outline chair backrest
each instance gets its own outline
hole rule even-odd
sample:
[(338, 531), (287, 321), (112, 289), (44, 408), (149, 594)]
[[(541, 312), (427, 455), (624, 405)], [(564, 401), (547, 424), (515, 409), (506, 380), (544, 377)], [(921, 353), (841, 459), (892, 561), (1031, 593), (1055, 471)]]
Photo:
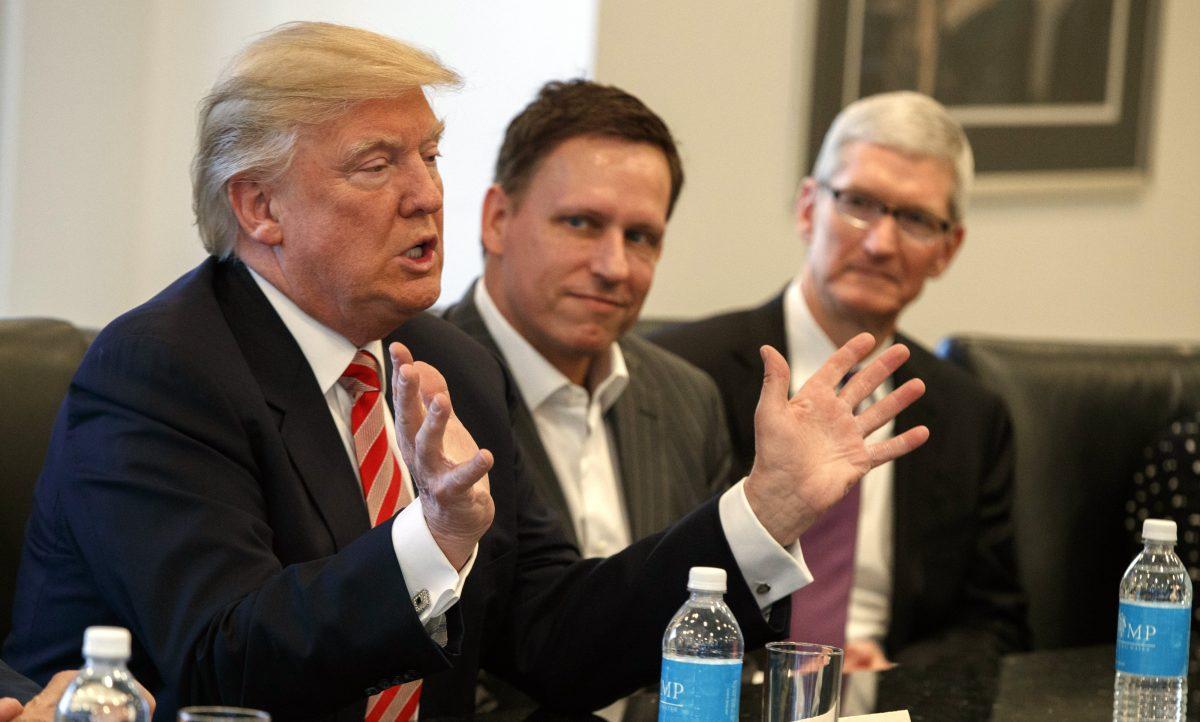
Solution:
[(1036, 649), (1112, 642), (1115, 634), (1118, 583), (1131, 558), (1125, 506), (1132, 495), (1132, 477), (1142, 461), (1144, 447), (1184, 411), (1200, 404), (1200, 345), (1130, 345), (1046, 342), (967, 336), (944, 339), (938, 353), (968, 370), (1006, 401), (1014, 420), (1016, 463), (1014, 513), (1020, 571), (1029, 599), (1030, 622)]
[(16, 575), (24, 531), (31, 507), (34, 486), (44, 460), (55, 416), (91, 338), (90, 334), (64, 321), (48, 319), (0, 319), (0, 440), (0, 538), (0, 642), (6, 637), (10, 628)]

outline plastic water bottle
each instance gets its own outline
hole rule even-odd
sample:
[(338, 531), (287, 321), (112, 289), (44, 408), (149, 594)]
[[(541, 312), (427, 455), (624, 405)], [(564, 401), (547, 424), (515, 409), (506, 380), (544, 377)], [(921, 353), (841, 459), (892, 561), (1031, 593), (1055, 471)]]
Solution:
[(120, 627), (93, 626), (85, 630), (82, 652), (85, 663), (75, 680), (66, 688), (56, 710), (55, 720), (70, 722), (148, 722), (150, 716), (148, 704), (126, 667), (131, 651), (131, 636), (128, 630)]
[(735, 722), (738, 718), (743, 647), (743, 637), (734, 615), (722, 598), (726, 588), (726, 572), (722, 568), (694, 567), (690, 570), (687, 588), (691, 596), (672, 618), (663, 638), (658, 722), (694, 721), (698, 720)]
[(1148, 519), (1144, 522), (1142, 535), (1145, 546), (1126, 571), (1120, 585), (1113, 714), (1114, 722), (1183, 721), (1186, 713), (1188, 652), (1193, 585), (1185, 567), (1173, 550), (1176, 539), (1176, 523), (1170, 520)]

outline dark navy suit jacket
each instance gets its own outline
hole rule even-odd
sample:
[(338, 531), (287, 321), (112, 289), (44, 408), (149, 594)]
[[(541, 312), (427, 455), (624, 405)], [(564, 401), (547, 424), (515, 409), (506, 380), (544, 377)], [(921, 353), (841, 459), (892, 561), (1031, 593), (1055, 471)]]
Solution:
[(23, 704), (27, 702), (40, 691), (40, 687), (32, 681), (14, 670), (2, 661), (0, 661), (0, 698), (7, 697), (15, 698)]
[(705, 504), (674, 527), (608, 560), (581, 560), (523, 475), (508, 416), (514, 392), (498, 360), (448, 323), (426, 315), (409, 320), (393, 337), (445, 373), (457, 413), (479, 443), (497, 458), (489, 477), (497, 511), (459, 601), (448, 615), (450, 642), (443, 650), (428, 637), (413, 608), (392, 547), (390, 522), (371, 529), (353, 469), (310, 368), (296, 343), (243, 266), (209, 259), (147, 303), (111, 323), (92, 344), (71, 386), (56, 423), (23, 550), (13, 628), (4, 655), (16, 668), (43, 682), (57, 670), (79, 666), (80, 641), (88, 624), (117, 624), (131, 629), (135, 641), (131, 670), (158, 698), (157, 719), (171, 720), (184, 704), (221, 703), (267, 709), (278, 719), (361, 719), (369, 692), (416, 677), (424, 677), (422, 716), (469, 714), (473, 710), (475, 678), (481, 666), (507, 678), (547, 705), (568, 710), (593, 709), (657, 678), (661, 634), (683, 598), (688, 567), (702, 563), (731, 570), (730, 601), (752, 646), (786, 629), (785, 604), (765, 623), (721, 533), (716, 503)]

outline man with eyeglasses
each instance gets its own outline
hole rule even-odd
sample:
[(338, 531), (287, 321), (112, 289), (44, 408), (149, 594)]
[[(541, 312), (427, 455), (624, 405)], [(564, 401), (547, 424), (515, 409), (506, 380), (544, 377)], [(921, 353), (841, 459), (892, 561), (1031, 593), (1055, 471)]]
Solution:
[(964, 204), (973, 176), (972, 152), (963, 130), (935, 100), (914, 92), (896, 92), (867, 97), (844, 108), (828, 131), (810, 177), (803, 181), (797, 197), (797, 227), (809, 250), (797, 278), (765, 305), (665, 329), (653, 339), (712, 375), (722, 393), (735, 451), (735, 474), (744, 473), (753, 462), (756, 389), (763, 371), (757, 350), (766, 343), (784, 352), (791, 366), (793, 390), (805, 381), (829, 351), (863, 330), (876, 336), (876, 353), (896, 341), (912, 348), (911, 360), (890, 379), (894, 388), (916, 375), (927, 382), (927, 394), (878, 433), (898, 433), (917, 424), (929, 425), (932, 441), (908, 457), (875, 469), (801, 539), (815, 580), (793, 597), (792, 638), (846, 646), (846, 670), (887, 667), (894, 661), (924, 665), (981, 653), (989, 657), (1026, 646), (1025, 601), (1017, 577), (1010, 515), (1013, 469), (1011, 422), (1001, 401), (962, 371), (938, 359), (896, 329), (900, 313), (918, 297), (926, 280), (943, 275), (962, 245)]

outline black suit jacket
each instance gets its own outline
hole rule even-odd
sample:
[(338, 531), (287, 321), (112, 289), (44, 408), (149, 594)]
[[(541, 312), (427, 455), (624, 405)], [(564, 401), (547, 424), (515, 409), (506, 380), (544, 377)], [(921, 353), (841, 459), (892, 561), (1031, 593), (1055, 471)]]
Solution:
[(0, 661), (0, 698), (7, 697), (14, 698), (24, 704), (39, 693), (41, 688), (32, 681), (14, 670), (2, 661)]
[[(896, 418), (895, 434), (922, 424), (931, 428), (931, 438), (923, 447), (895, 461), (893, 545), (894, 560), (890, 623), (885, 648), (894, 659), (916, 663), (979, 651), (990, 654), (1025, 648), (1028, 643), (1024, 597), (1017, 577), (1012, 523), (1013, 455), (1011, 423), (1003, 403), (963, 371), (937, 358), (907, 337), (897, 334), (896, 340), (908, 346), (913, 355), (892, 377), (896, 388), (913, 377), (926, 382), (926, 394)], [(764, 370), (757, 348), (767, 343), (787, 355), (782, 294), (762, 306), (663, 329), (651, 338), (711, 374), (722, 394), (735, 451), (735, 474), (748, 470), (754, 459), (753, 419)]]
[[(637, 336), (629, 335), (619, 341), (629, 374), (629, 385), (604, 417), (614, 430), (621, 483), (633, 540), (664, 529), (706, 499), (728, 487), (731, 458), (728, 432), (718, 392), (710, 378), (686, 362)], [(513, 411), (514, 432), (521, 449), (528, 475), (541, 497), (557, 512), (571, 541), (578, 543), (563, 490), (527, 405), (520, 398)], [(462, 298), (442, 315), (492, 352), (509, 368), (508, 363), (483, 321), (475, 301), (473, 284)]]
[(443, 649), (430, 639), (417, 618), (391, 542), (391, 522), (370, 529), (361, 493), (322, 394), (299, 347), (242, 265), (209, 259), (144, 305), (112, 322), (92, 344), (72, 384), (57, 420), (24, 546), (12, 632), (5, 649), (9, 663), (43, 683), (56, 670), (78, 666), (83, 629), (92, 623), (125, 625), (134, 633), (133, 673), (158, 697), (157, 719), (171, 720), (183, 704), (222, 703), (267, 709), (278, 719), (362, 719), (366, 696), (378, 688), (423, 676), (423, 716), (472, 713), (475, 678), (481, 666), (513, 681), (545, 704), (565, 709), (590, 710), (656, 678), (662, 631), (684, 596), (687, 568), (698, 563), (731, 570), (730, 600), (752, 645), (787, 627), (782, 607), (767, 626), (723, 539), (715, 503), (705, 504), (666, 533), (646, 539), (611, 559), (581, 561), (527, 481), (510, 430), (511, 386), (501, 366), (482, 348), (441, 319), (419, 315), (393, 335), (445, 374), (459, 415), (481, 446), (496, 454), (490, 477), (496, 512), (459, 601), (448, 614), (450, 643)]

